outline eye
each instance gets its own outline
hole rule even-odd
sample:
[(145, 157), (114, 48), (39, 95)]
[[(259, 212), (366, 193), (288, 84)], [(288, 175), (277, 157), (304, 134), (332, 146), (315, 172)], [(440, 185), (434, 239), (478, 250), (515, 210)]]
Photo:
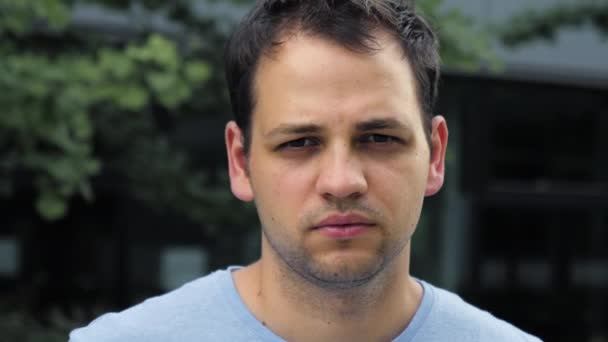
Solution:
[(319, 141), (317, 139), (309, 137), (304, 137), (298, 139), (292, 140), (279, 145), (278, 149), (301, 149), (309, 147), (311, 147), (319, 145)]
[(395, 137), (387, 135), (381, 134), (369, 134), (361, 137), (360, 142), (363, 143), (380, 144), (399, 143), (402, 141), (401, 140)]

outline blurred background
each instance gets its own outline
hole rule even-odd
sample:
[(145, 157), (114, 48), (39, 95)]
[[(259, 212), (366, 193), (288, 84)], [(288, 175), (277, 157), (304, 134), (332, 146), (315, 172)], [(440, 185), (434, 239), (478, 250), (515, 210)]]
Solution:
[[(228, 34), (252, 1), (170, 0), (0, 0), (0, 341), (66, 341), (69, 329), (86, 324), (103, 312), (122, 309), (227, 265), (250, 263), (259, 252), (259, 226), (253, 206), (240, 203), (228, 191), (222, 128), (231, 115), (222, 73), (222, 49)], [(428, 199), (413, 245), (413, 274), (461, 294), (467, 300), (549, 341), (608, 341), (608, 1), (522, 0), (417, 0), (418, 7), (435, 23), (442, 41), (443, 68), (439, 112), (447, 117), (451, 132), (446, 184), (440, 195)]]

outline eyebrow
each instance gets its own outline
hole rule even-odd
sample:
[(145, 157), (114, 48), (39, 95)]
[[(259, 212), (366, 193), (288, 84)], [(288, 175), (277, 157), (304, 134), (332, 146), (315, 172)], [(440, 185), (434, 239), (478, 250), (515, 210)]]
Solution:
[(398, 129), (409, 130), (409, 127), (398, 120), (393, 118), (380, 118), (376, 119), (373, 119), (361, 122), (356, 124), (356, 129), (363, 132), (384, 129)]
[[(309, 134), (318, 133), (324, 130), (320, 125), (314, 124), (301, 124), (295, 123), (291, 124), (287, 124), (282, 124), (274, 128), (265, 134), (265, 138), (270, 138), (275, 136), (284, 135)], [(362, 132), (384, 129), (398, 129), (409, 130), (409, 127), (398, 120), (393, 118), (377, 118), (357, 123), (355, 126), (356, 130)]]
[(318, 133), (322, 131), (321, 126), (314, 124), (281, 124), (264, 135), (268, 138), (279, 135), (284, 135), (305, 134)]

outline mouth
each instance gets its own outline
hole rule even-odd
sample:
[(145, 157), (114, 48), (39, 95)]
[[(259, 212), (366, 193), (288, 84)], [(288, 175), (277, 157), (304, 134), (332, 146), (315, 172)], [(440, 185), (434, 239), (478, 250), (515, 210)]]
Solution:
[(335, 214), (327, 217), (322, 220), (312, 228), (327, 237), (335, 239), (351, 239), (359, 236), (365, 233), (371, 229), (376, 225), (375, 222), (363, 216), (356, 214)]

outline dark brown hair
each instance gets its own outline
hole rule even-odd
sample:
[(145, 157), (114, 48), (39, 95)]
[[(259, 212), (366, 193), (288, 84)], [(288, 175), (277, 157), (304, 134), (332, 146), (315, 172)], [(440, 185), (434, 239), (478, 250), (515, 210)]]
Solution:
[(247, 153), (250, 142), (250, 124), (255, 105), (253, 86), (255, 74), (262, 54), (271, 52), (280, 42), (281, 35), (291, 30), (330, 40), (356, 52), (371, 53), (379, 49), (374, 33), (380, 28), (392, 34), (401, 44), (405, 56), (409, 62), (417, 81), (417, 94), (423, 113), (423, 121), (428, 141), (430, 136), (432, 116), (437, 95), (440, 62), (437, 37), (427, 22), (415, 10), (410, 1), (388, 0), (259, 0), (238, 26), (228, 42), (225, 53), (225, 71), (232, 107), (236, 122), (243, 132), (245, 140), (245, 152)]

